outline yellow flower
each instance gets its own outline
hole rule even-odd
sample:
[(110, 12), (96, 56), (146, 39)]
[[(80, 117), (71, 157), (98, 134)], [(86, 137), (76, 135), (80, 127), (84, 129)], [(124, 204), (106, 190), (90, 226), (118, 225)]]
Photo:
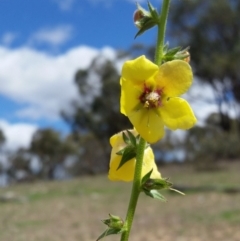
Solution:
[(127, 116), (137, 131), (144, 139), (150, 143), (154, 143), (164, 136), (164, 126), (167, 126), (170, 130), (183, 129), (189, 129), (197, 122), (196, 118), (188, 102), (183, 99), (178, 97), (187, 91), (191, 85), (193, 77), (191, 68), (188, 63), (181, 60), (175, 60), (167, 62), (160, 66), (158, 66), (142, 56), (137, 59), (125, 62), (122, 71), (122, 76), (120, 81), (121, 87), (121, 112)]
[[(115, 154), (127, 146), (126, 145), (124, 141), (122, 136), (122, 132), (119, 133), (114, 135), (110, 138), (110, 143), (112, 147), (111, 158), (110, 163), (110, 167), (109, 171), (108, 178), (113, 181), (124, 181), (128, 182), (133, 180), (135, 168), (136, 159), (134, 158), (128, 161), (122, 166), (118, 169), (122, 156), (120, 155)], [(145, 149), (143, 162), (142, 171), (142, 177), (146, 175), (152, 168), (153, 170), (151, 176), (151, 178), (160, 179), (161, 175), (158, 171), (155, 161), (153, 152), (150, 146)], [(139, 134), (134, 130), (129, 130), (135, 135), (133, 136), (137, 136)]]

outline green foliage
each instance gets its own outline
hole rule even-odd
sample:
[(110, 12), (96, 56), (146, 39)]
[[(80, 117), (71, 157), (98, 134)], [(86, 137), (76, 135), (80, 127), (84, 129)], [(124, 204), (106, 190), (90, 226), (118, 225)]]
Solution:
[[(112, 62), (105, 59), (100, 55), (94, 59), (90, 67), (85, 70), (78, 70), (75, 76), (75, 82), (79, 92), (79, 95), (82, 101), (80, 102), (76, 100), (72, 104), (73, 113), (62, 112), (63, 117), (71, 127), (72, 131), (77, 137), (81, 139), (82, 147), (84, 149), (91, 149), (92, 160), (98, 161), (98, 166), (102, 165), (99, 170), (106, 170), (108, 169), (108, 161), (110, 152), (109, 137), (123, 129), (127, 129), (131, 127), (128, 119), (120, 113), (120, 86), (119, 82), (120, 78), (119, 74), (115, 66), (115, 61)], [(90, 137), (92, 141), (95, 137), (94, 143), (100, 147), (96, 147), (102, 149), (104, 156), (101, 154), (99, 157), (99, 150), (91, 148), (91, 142), (84, 142), (84, 138), (86, 141)], [(100, 86), (99, 90), (96, 86)], [(95, 168), (93, 164), (91, 168)], [(93, 83), (90, 86), (89, 82)]]
[(96, 241), (97, 241), (107, 236), (114, 234), (121, 234), (124, 230), (124, 224), (123, 220), (119, 217), (111, 214), (109, 214), (109, 219), (102, 220), (103, 223), (109, 227), (98, 237)]
[[(240, 156), (240, 149), (238, 144), (240, 141), (239, 137), (235, 131), (230, 132), (226, 132), (220, 129), (217, 123), (220, 119), (219, 114), (211, 114), (208, 118), (205, 126), (202, 127), (198, 126), (193, 128), (187, 132), (186, 140), (185, 145), (187, 153), (187, 160), (192, 161), (196, 161), (196, 165), (198, 169), (217, 169), (217, 162), (224, 160), (237, 160)], [(236, 122), (236, 120), (230, 120), (230, 124)]]
[(177, 59), (183, 60), (184, 59), (188, 57), (189, 57), (189, 55), (187, 51), (189, 50), (189, 47), (188, 47), (184, 49), (181, 48), (183, 47), (176, 47), (169, 49), (169, 47), (168, 43), (164, 46), (163, 51), (163, 60), (164, 62), (171, 61)]
[(149, 190), (151, 191), (144, 190), (144, 193), (148, 196), (152, 198), (157, 199), (164, 202), (168, 201), (166, 199), (161, 193), (156, 190)]
[(124, 141), (126, 145), (123, 149), (116, 153), (117, 155), (121, 155), (122, 157), (118, 167), (117, 170), (121, 167), (128, 161), (136, 157), (137, 149), (137, 145), (139, 142), (139, 136), (135, 137), (131, 132), (127, 130), (127, 135), (123, 132), (122, 131), (122, 136)]
[[(240, 62), (240, 47), (239, 43), (240, 35), (240, 1), (236, 0), (223, 0), (219, 1), (199, 0), (185, 2), (181, 1), (176, 1), (172, 6), (172, 10), (170, 16), (170, 34), (173, 40), (178, 39), (182, 45), (190, 45), (191, 59), (191, 63), (194, 68), (196, 75), (203, 81), (210, 84), (215, 92), (216, 98), (216, 103), (219, 108), (219, 114), (222, 119), (220, 124), (223, 130), (229, 131), (231, 127), (225, 126), (225, 116), (229, 116), (229, 111), (234, 111), (238, 120), (238, 131), (240, 134), (240, 74), (239, 70)], [(229, 107), (224, 109), (223, 103)], [(233, 103), (235, 101), (235, 107)]]
[(29, 152), (36, 155), (41, 159), (43, 167), (41, 171), (40, 176), (44, 177), (45, 178), (52, 179), (54, 170), (58, 164), (62, 164), (67, 156), (73, 154), (77, 154), (77, 149), (73, 142), (72, 141), (71, 143), (69, 139), (63, 139), (59, 132), (56, 131), (52, 129), (46, 128), (48, 129), (40, 129), (35, 132), (32, 138), (31, 144), (30, 145)]
[(171, 190), (178, 193), (182, 195), (186, 195), (180, 191), (173, 188), (172, 189), (172, 184), (173, 183), (169, 182), (168, 178), (156, 179), (152, 179), (150, 178), (152, 171), (152, 170), (149, 172), (142, 178), (141, 183), (141, 189), (146, 195), (151, 197), (155, 199), (158, 199), (165, 202), (166, 200), (166, 198), (158, 191), (161, 190), (166, 189)]
[(150, 2), (148, 2), (148, 7), (149, 11), (146, 10), (140, 6), (141, 5), (137, 3), (137, 7), (140, 14), (140, 18), (135, 21), (136, 26), (140, 27), (139, 28), (139, 30), (135, 36), (135, 38), (144, 33), (144, 32), (157, 25), (159, 21), (159, 15), (155, 8), (152, 6)]
[[(128, 119), (120, 113), (120, 106), (119, 102), (120, 98), (120, 86), (119, 81), (120, 77), (115, 67), (115, 63), (108, 60), (102, 61), (102, 57), (100, 56), (94, 59), (89, 69), (85, 70), (80, 70), (76, 73), (75, 80), (79, 93), (82, 98), (92, 98), (89, 104), (81, 105), (81, 103), (76, 103), (73, 107), (75, 111), (73, 115), (67, 115), (66, 112), (64, 116), (69, 122), (73, 130), (79, 133), (83, 133), (87, 131), (93, 133), (100, 141), (105, 140), (122, 129), (126, 129), (129, 125)], [(90, 80), (97, 83), (99, 77), (101, 86), (100, 93), (93, 95), (94, 86), (88, 86), (88, 81)]]
[(122, 230), (111, 228), (109, 228), (103, 232), (97, 239), (96, 241), (97, 241), (107, 236), (114, 234), (121, 234), (122, 232)]
[(1, 146), (5, 143), (6, 139), (6, 138), (2, 130), (0, 128), (0, 146)]

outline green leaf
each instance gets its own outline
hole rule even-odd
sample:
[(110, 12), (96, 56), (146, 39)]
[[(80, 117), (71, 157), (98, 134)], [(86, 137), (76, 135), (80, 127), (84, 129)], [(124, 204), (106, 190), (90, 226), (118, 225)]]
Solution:
[(144, 16), (149, 16), (150, 18), (150, 13), (145, 9), (142, 7), (141, 6), (139, 3), (136, 3), (137, 7), (137, 9), (141, 11), (142, 12)]
[(141, 20), (144, 21), (143, 27), (138, 31), (134, 38), (134, 39), (145, 32), (147, 30), (153, 27), (157, 24), (154, 20), (150, 18), (146, 19), (146, 17)]
[(158, 21), (159, 17), (159, 16), (156, 10), (151, 4), (148, 0), (148, 7), (152, 17), (157, 21)]
[(128, 145), (130, 144), (130, 140), (127, 135), (126, 135), (124, 131), (122, 133), (122, 137), (125, 143)]
[(165, 197), (160, 193), (156, 190), (152, 190), (148, 191), (149, 190), (144, 190), (144, 191), (146, 195), (151, 197), (152, 198), (160, 200), (164, 202), (166, 202), (167, 201)]
[(163, 52), (166, 53), (167, 53), (169, 47), (169, 43), (167, 42), (163, 47)]
[(181, 48), (180, 46), (176, 47), (175, 47), (169, 50), (168, 50), (166, 55), (168, 55), (172, 56), (176, 54)]
[(126, 147), (124, 150), (122, 157), (122, 158), (118, 167), (117, 170), (124, 165), (127, 161), (131, 160), (131, 159), (136, 157), (136, 152), (135, 148), (134, 148), (130, 146), (131, 147)]
[(115, 153), (118, 155), (121, 155), (122, 156), (126, 148), (126, 147), (122, 149)]
[(98, 238), (96, 241), (97, 241), (107, 236), (114, 234), (119, 234), (123, 232), (123, 230), (108, 228), (110, 229), (105, 230)]
[(172, 183), (167, 180), (169, 179), (152, 179), (151, 178), (147, 179), (143, 184), (142, 182), (142, 189), (145, 190), (154, 190), (169, 189), (172, 185)]
[(141, 183), (141, 185), (144, 185), (147, 180), (151, 178), (150, 177), (152, 173), (153, 169), (152, 169), (142, 178)]
[(129, 139), (131, 144), (136, 147), (137, 142), (136, 141), (136, 137), (128, 130), (127, 129), (128, 137)]
[(167, 180), (169, 179), (165, 178), (163, 179), (155, 179), (154, 182), (154, 189), (169, 189), (172, 185), (172, 183)]

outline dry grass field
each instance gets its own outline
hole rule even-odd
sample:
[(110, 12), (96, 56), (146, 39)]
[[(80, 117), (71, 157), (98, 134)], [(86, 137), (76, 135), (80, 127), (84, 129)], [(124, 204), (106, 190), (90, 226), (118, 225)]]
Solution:
[[(127, 183), (109, 182), (106, 176), (99, 176), (95, 177), (85, 177), (73, 180), (61, 182), (44, 182), (29, 184), (22, 184), (0, 189), (0, 241), (94, 241), (104, 231), (105, 227), (100, 220), (107, 218), (109, 213), (124, 217), (127, 207), (131, 185)], [(221, 191), (227, 188), (240, 188), (240, 163), (234, 163), (214, 172), (195, 172), (190, 167), (180, 166), (167, 166), (160, 169), (164, 177), (169, 177), (177, 185), (185, 185), (193, 187), (201, 187), (210, 185), (217, 189), (208, 191), (188, 191), (185, 196), (167, 192), (163, 192), (169, 201), (165, 203), (141, 195), (137, 209), (130, 240), (137, 241), (240, 241), (240, 193), (228, 193)], [(104, 238), (104, 240), (118, 241), (121, 237), (115, 235)]]

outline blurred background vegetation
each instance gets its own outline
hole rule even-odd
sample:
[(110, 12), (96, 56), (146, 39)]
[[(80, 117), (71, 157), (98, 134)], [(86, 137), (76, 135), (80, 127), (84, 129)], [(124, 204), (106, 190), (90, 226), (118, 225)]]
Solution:
[[(185, 133), (181, 138), (167, 131), (165, 138), (153, 146), (155, 151), (157, 164), (161, 165), (171, 162), (178, 162), (193, 165), (196, 170), (217, 170), (223, 161), (229, 162), (240, 161), (240, 66), (240, 2), (235, 0), (210, 1), (206, 0), (195, 0), (183, 5), (181, 1), (175, 1), (171, 10), (169, 22), (167, 39), (169, 39), (172, 47), (180, 45), (185, 47), (190, 45), (191, 63), (196, 78), (202, 83), (209, 86), (213, 90), (218, 111), (210, 114), (202, 125), (198, 125)], [(75, 75), (74, 81), (83, 102), (74, 99), (69, 105), (69, 110), (63, 110), (61, 115), (71, 128), (72, 132), (65, 136), (53, 129), (40, 129), (33, 135), (30, 148), (20, 149), (13, 153), (7, 153), (7, 161), (2, 161), (0, 165), (0, 175), (6, 179), (8, 183), (28, 181), (42, 179), (46, 180), (63, 179), (84, 175), (93, 175), (107, 172), (110, 152), (109, 137), (123, 129), (131, 128), (131, 125), (126, 117), (119, 112), (120, 87), (119, 82), (119, 66), (124, 60), (144, 54), (153, 59), (154, 47), (138, 44), (125, 51), (119, 51), (117, 58), (113, 61), (106, 60), (100, 55), (93, 60), (90, 69), (79, 69)], [(5, 152), (3, 147), (5, 140), (4, 133), (0, 130), (0, 151)], [(206, 95), (206, 106), (209, 100)]]

